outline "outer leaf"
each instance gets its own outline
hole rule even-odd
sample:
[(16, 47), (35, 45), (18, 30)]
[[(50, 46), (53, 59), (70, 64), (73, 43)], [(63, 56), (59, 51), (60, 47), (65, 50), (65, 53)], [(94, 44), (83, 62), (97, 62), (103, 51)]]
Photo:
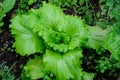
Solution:
[(45, 71), (44, 65), (43, 64), (42, 57), (40, 57), (36, 56), (35, 59), (33, 59), (29, 60), (29, 61), (25, 67), (24, 68), (26, 75), (26, 76), (31, 78), (32, 79), (36, 79), (43, 78), (46, 72)]
[(93, 80), (94, 76), (94, 74), (85, 72), (84, 71), (83, 80)]
[(98, 27), (89, 27), (90, 35), (88, 40), (86, 44), (88, 47), (95, 49), (98, 49), (96, 50), (100, 49), (100, 48), (105, 46), (104, 43), (105, 45), (105, 40), (109, 32), (109, 30), (107, 29), (103, 30), (102, 28)]
[(77, 76), (76, 72), (79, 71), (80, 61), (79, 61), (82, 56), (81, 51), (82, 50), (76, 50), (70, 51), (67, 53), (63, 55), (59, 55), (61, 54), (53, 51), (47, 50), (45, 55), (44, 56), (43, 61), (45, 65), (46, 70), (51, 72), (56, 75), (57, 79), (60, 80), (66, 80), (72, 78), (72, 79), (76, 79), (76, 74)]
[(108, 49), (116, 59), (120, 61), (120, 27), (116, 26), (113, 27), (118, 27), (118, 28), (113, 30), (108, 36), (106, 40), (106, 49)]
[(25, 71), (23, 68), (21, 76), (22, 78), (22, 80), (31, 80), (31, 78), (26, 76)]
[(7, 13), (8, 12), (12, 9), (14, 5), (16, 0), (3, 0), (2, 9), (3, 7), (3, 13)]
[(49, 3), (47, 4), (48, 3), (43, 3), (43, 7), (40, 8), (40, 14), (41, 16), (40, 23), (43, 24), (42, 27), (43, 25), (48, 28), (49, 28), (49, 27), (53, 29), (53, 30), (57, 30), (58, 26), (61, 25), (61, 24), (64, 20), (65, 15), (63, 13), (62, 9), (60, 7), (56, 7), (56, 6)]
[(0, 12), (0, 27), (2, 27), (4, 23), (3, 22), (2, 20), (4, 16), (5, 17), (7, 15), (2, 12)]
[(32, 27), (34, 26), (38, 26), (36, 25), (37, 21), (37, 17), (36, 17), (34, 12), (32, 13), (31, 11), (30, 14), (21, 16), (18, 16), (11, 20), (12, 24), (10, 26), (12, 33), (15, 39), (15, 41), (14, 45), (16, 49), (16, 51), (22, 55), (22, 56), (27, 55), (34, 54), (32, 53), (39, 52), (43, 52), (44, 46), (44, 42), (41, 38), (37, 36), (37, 34), (32, 31)]
[(3, 22), (1, 20), (0, 22), (0, 27), (2, 27), (3, 26)]

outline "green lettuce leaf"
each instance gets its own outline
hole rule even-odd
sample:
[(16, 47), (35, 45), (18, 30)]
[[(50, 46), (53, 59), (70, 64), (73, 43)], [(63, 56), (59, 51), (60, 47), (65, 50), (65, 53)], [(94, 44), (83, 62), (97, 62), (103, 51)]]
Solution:
[(35, 33), (34, 33), (32, 28), (35, 26), (38, 26), (35, 24), (39, 21), (37, 21), (37, 16), (36, 18), (34, 10), (29, 13), (25, 15), (21, 15), (23, 16), (19, 15), (17, 16), (11, 20), (12, 24), (10, 25), (11, 31), (13, 35), (13, 36), (15, 39), (14, 47), (16, 48), (16, 52), (17, 52), (21, 55), (23, 56), (26, 55), (34, 54), (36, 52), (43, 52), (44, 48), (44, 42), (41, 37), (40, 37)]
[[(13, 7), (15, 3), (16, 0), (3, 0), (3, 2), (0, 1), (0, 29), (3, 25), (5, 23), (1, 20), (6, 16), (6, 13), (10, 11)], [(0, 30), (0, 34), (2, 32), (1, 28)]]
[(46, 72), (45, 71), (44, 64), (43, 66), (43, 62), (42, 59), (43, 61), (42, 57), (36, 56), (35, 59), (30, 59), (27, 64), (24, 68), (26, 76), (31, 78), (32, 79), (36, 79), (43, 78)]
[(3, 0), (2, 9), (4, 10), (1, 12), (5, 13), (9, 12), (13, 7), (16, 1), (17, 0)]
[(118, 23), (119, 24), (115, 24), (113, 27), (112, 31), (111, 31), (106, 39), (105, 45), (107, 46), (105, 46), (107, 50), (109, 50), (116, 59), (120, 61), (120, 27), (119, 26), (120, 24)]
[(49, 3), (43, 3), (43, 6), (39, 9), (40, 11), (39, 12), (41, 19), (40, 17), (40, 22), (42, 25), (43, 27), (43, 25), (48, 28), (50, 27), (51, 28), (54, 30), (56, 30), (57, 29), (59, 25), (61, 25), (62, 22), (64, 22), (65, 15), (62, 10), (61, 8)]
[[(47, 50), (45, 55), (43, 57), (43, 62), (47, 71), (49, 71), (54, 74), (55, 74), (57, 79), (59, 80), (63, 80), (72, 79), (79, 80), (76, 78), (78, 78), (77, 74), (80, 73), (81, 73), (82, 70), (81, 70), (80, 66), (81, 62), (80, 58), (82, 57), (82, 51), (80, 50), (76, 50), (70, 51), (67, 53), (63, 55), (62, 55), (59, 53), (54, 51), (48, 50)], [(78, 75), (81, 76), (83, 75)]]
[(84, 45), (86, 42), (88, 38), (88, 36), (89, 34), (87, 25), (79, 18), (76, 16), (66, 16), (66, 18), (64, 22), (64, 23), (61, 24), (61, 26), (59, 26), (59, 31), (64, 33), (68, 35), (70, 39), (68, 42), (68, 48), (69, 50), (73, 50), (75, 48), (80, 46), (80, 47)]
[(90, 35), (86, 44), (87, 46), (88, 47), (98, 50), (101, 48), (103, 48), (105, 45), (105, 39), (107, 38), (108, 34), (108, 33), (111, 31), (107, 29), (103, 30), (102, 28), (96, 26), (94, 27), (89, 27)]
[(92, 73), (83, 72), (83, 79), (81, 80), (93, 80), (94, 76), (94, 74)]

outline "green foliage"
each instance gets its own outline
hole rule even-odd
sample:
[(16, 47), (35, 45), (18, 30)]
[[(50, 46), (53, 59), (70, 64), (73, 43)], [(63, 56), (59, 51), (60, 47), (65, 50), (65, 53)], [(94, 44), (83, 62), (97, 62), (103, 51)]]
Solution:
[[(9, 12), (13, 7), (15, 3), (16, 0), (4, 0), (2, 4), (2, 12), (5, 13)], [(9, 4), (8, 5), (8, 3), (9, 3)]]
[[(119, 6), (116, 2), (116, 0), (103, 0), (105, 1), (100, 0), (100, 2), (102, 5), (101, 4), (102, 14), (101, 12), (102, 15), (107, 17), (107, 20), (112, 19), (117, 16), (119, 16), (118, 12), (119, 14)], [(116, 16), (116, 14), (117, 14), (117, 15)]]
[[(84, 72), (83, 75), (83, 79), (81, 80), (93, 80), (94, 74), (90, 74), (86, 72)], [(79, 79), (78, 78), (78, 80), (79, 80)]]
[[(74, 11), (73, 10), (74, 14), (72, 15), (76, 15), (81, 16), (81, 18), (85, 20), (85, 22), (89, 25), (96, 25), (105, 29), (108, 25), (112, 25), (114, 22), (119, 21), (119, 16), (120, 16), (119, 12), (120, 14), (120, 9), (119, 0), (101, 0), (97, 1), (85, 0), (78, 0), (77, 4), (75, 4), (72, 6)], [(70, 8), (72, 7), (68, 7), (68, 9)]]
[(113, 65), (108, 58), (104, 57), (106, 58), (101, 57), (104, 58), (97, 61), (98, 62), (98, 66), (97, 64), (96, 68), (100, 69), (100, 72), (103, 73), (107, 70), (109, 70), (113, 68)]
[[(10, 27), (11, 28), (13, 29), (11, 30), (13, 35), (14, 35), (15, 39), (14, 47), (16, 47), (16, 52), (17, 52), (23, 56), (26, 55), (34, 54), (36, 52), (41, 52), (42, 54), (44, 46), (44, 42), (42, 38), (40, 37), (35, 33), (34, 32), (32, 29), (33, 29), (33, 27), (37, 21), (36, 16), (32, 14), (34, 14), (35, 13), (31, 13), (29, 16), (25, 15), (21, 16), (19, 15), (10, 21), (15, 22), (11, 24)], [(31, 20), (34, 19), (34, 22)], [(26, 25), (26, 20), (27, 22), (27, 23)], [(29, 24), (29, 26), (27, 25), (28, 24)]]
[[(81, 63), (82, 53), (81, 47), (83, 47), (87, 40), (89, 36), (89, 30), (87, 26), (82, 20), (75, 16), (66, 16), (59, 7), (57, 7), (51, 4), (43, 3), (43, 6), (39, 9), (32, 9), (27, 13), (23, 15), (18, 15), (10, 21), (13, 23), (10, 25), (11, 31), (15, 40), (14, 47), (16, 48), (16, 52), (23, 56), (27, 55), (28, 56), (35, 53), (36, 52), (41, 53), (43, 54), (39, 54), (33, 59), (29, 60), (27, 64), (24, 68), (23, 76), (25, 73), (26, 77), (24, 76), (23, 77), (23, 78), (27, 78), (27, 77), (33, 79), (46, 78), (46, 76), (47, 73), (49, 72), (54, 75), (56, 79), (61, 80), (71, 79), (80, 80), (92, 80), (94, 76), (92, 73), (88, 73), (83, 71), (81, 67)], [(47, 78), (51, 78), (52, 77), (47, 77)]]
[(77, 0), (48, 0), (49, 2), (59, 5), (64, 5), (71, 6), (76, 4), (77, 2)]
[[(82, 71), (79, 67), (81, 63), (80, 59), (82, 56), (81, 52), (83, 51), (77, 50), (70, 51), (66, 53), (63, 55), (59, 54), (61, 53), (54, 52), (50, 50), (47, 50), (45, 55), (42, 57), (44, 57), (43, 61), (45, 65), (46, 70), (51, 72), (55, 74), (58, 79), (59, 80), (65, 80), (69, 79), (80, 80), (78, 79), (82, 80), (81, 76), (83, 75)], [(54, 68), (53, 66), (54, 64)]]
[[(15, 3), (16, 0), (3, 0), (3, 2), (0, 2), (0, 28), (3, 26), (4, 23), (3, 22), (2, 20), (6, 15), (7, 12), (9, 12), (12, 9)], [(8, 4), (9, 3), (9, 4)], [(1, 30), (1, 29), (0, 29)], [(1, 31), (0, 32), (1, 32)]]
[(40, 2), (42, 1), (38, 0), (20, 0), (19, 4), (18, 5), (18, 9), (15, 10), (16, 14), (25, 14), (23, 13), (29, 12), (27, 11), (31, 8), (38, 8), (40, 6)]
[[(77, 17), (69, 16), (65, 16), (62, 11), (58, 8), (54, 8), (54, 6), (49, 7), (47, 6), (44, 7), (40, 9), (41, 13), (40, 15), (41, 19), (39, 19), (40, 21), (40, 23), (38, 23), (42, 26), (36, 26), (34, 29), (34, 31), (39, 33), (39, 37), (40, 36), (44, 39), (45, 43), (46, 43), (52, 48), (61, 52), (67, 52), (67, 50), (72, 50), (77, 47), (83, 44), (84, 44), (85, 40), (87, 40), (88, 34), (87, 32), (88, 30), (86, 26), (82, 20)], [(46, 11), (47, 9), (47, 13)], [(52, 17), (51, 15), (52, 13)], [(53, 9), (55, 10), (52, 10)]]
[(28, 11), (29, 7), (28, 2), (30, 0), (20, 0), (20, 1), (18, 5), (18, 10), (17, 8), (16, 13), (21, 14), (22, 14)]
[[(88, 34), (87, 32), (88, 30), (86, 26), (83, 22), (82, 20), (81, 20), (77, 17), (69, 16), (65, 16), (61, 10), (61, 9), (57, 7), (57, 8), (53, 5), (48, 4), (41, 8), (37, 10), (33, 10), (33, 9), (27, 14), (26, 15), (18, 16), (11, 20), (13, 22), (10, 26), (12, 33), (16, 39), (14, 45), (16, 47), (16, 51), (21, 54), (26, 55), (28, 55), (35, 52), (39, 52), (40, 48), (44, 46), (44, 41), (47, 46), (54, 49), (54, 50), (58, 50), (60, 52), (67, 52), (67, 50), (72, 50), (83, 45), (87, 39), (88, 38)], [(24, 42), (20, 40), (23, 39), (24, 39)], [(75, 21), (76, 21), (76, 23), (72, 23)], [(34, 18), (34, 22), (32, 21)], [(22, 45), (20, 44), (25, 43)], [(29, 26), (27, 25), (28, 23), (29, 25)], [(60, 14), (61, 16), (58, 15)], [(26, 22), (27, 20), (27, 24)], [(37, 34), (38, 32), (38, 36)]]
[(106, 49), (108, 49), (116, 59), (120, 61), (120, 42), (119, 44), (120, 38), (119, 39), (120, 33), (119, 29), (120, 30), (119, 24), (115, 24), (112, 31), (111, 31), (106, 40)]
[(96, 25), (101, 26), (99, 27), (106, 28), (108, 26), (109, 28), (109, 25), (114, 25), (117, 21), (118, 23), (120, 19), (120, 15), (119, 12), (120, 14), (120, 9), (119, 0), (100, 0), (100, 2), (101, 6), (100, 4), (101, 9), (101, 13), (96, 14), (99, 15), (99, 16), (96, 21), (96, 23), (95, 21)]
[(34, 8), (31, 6), (36, 3), (37, 3), (38, 0), (20, 0), (20, 1), (18, 5), (18, 9), (16, 11), (17, 14), (23, 14), (27, 12), (30, 8)]
[[(113, 72), (117, 69), (120, 69), (120, 62), (112, 55), (109, 56), (111, 57), (104, 56), (102, 55), (98, 61), (97, 59), (97, 63), (96, 70), (98, 73), (99, 69), (101, 73), (103, 73), (108, 70), (111, 70), (109, 71)], [(103, 53), (102, 52), (102, 54), (103, 54)]]
[[(46, 72), (45, 73), (45, 69), (43, 63), (42, 57), (36, 56), (35, 59), (30, 59), (25, 67), (24, 66), (26, 76), (28, 77), (32, 77), (30, 78), (33, 79), (43, 78)], [(24, 79), (24, 78), (23, 77), (23, 79)]]
[[(76, 15), (81, 16), (82, 20), (83, 18), (85, 22), (90, 25), (94, 25), (95, 20), (94, 17), (95, 16), (94, 9), (94, 5), (91, 5), (93, 4), (89, 1), (91, 0), (78, 0), (76, 1), (78, 2), (73, 5), (67, 7), (66, 11), (70, 9), (71, 10), (70, 13), (74, 13), (71, 15)], [(63, 5), (63, 7), (64, 7), (64, 6)], [(65, 6), (65, 8), (66, 8), (66, 7)]]
[(12, 73), (12, 69), (14, 65), (14, 63), (10, 68), (6, 65), (4, 64), (6, 63), (2, 63), (1, 65), (0, 63), (0, 79), (3, 80), (14, 80), (15, 79), (15, 75)]
[[(16, 50), (17, 53), (23, 56), (31, 56), (35, 58), (29, 60), (25, 66), (22, 73), (22, 80), (33, 80), (37, 79), (50, 80), (91, 80), (93, 79), (94, 75), (105, 74), (103, 73), (110, 72), (106, 75), (112, 76), (113, 72), (118, 70), (119, 68), (120, 70), (120, 43), (119, 45), (120, 39), (120, 26), (119, 28), (120, 22), (119, 23), (120, 17), (120, 9), (119, 0), (99, 0), (99, 4), (96, 6), (97, 2), (96, 4), (92, 3), (92, 0), (66, 0), (68, 1), (62, 0), (43, 0), (60, 6), (65, 10), (71, 11), (67, 13), (73, 12), (73, 16), (63, 14), (63, 12), (60, 8), (50, 4), (45, 4), (44, 2), (43, 6), (39, 9), (31, 9), (28, 13), (27, 11), (31, 8), (38, 8), (42, 1), (40, 0), (20, 0), (19, 6), (18, 7), (17, 14), (21, 13), (24, 15), (18, 15), (14, 14), (16, 17), (11, 20), (12, 24), (10, 25), (11, 31), (15, 40), (14, 46)], [(3, 25), (3, 21), (2, 20), (14, 5), (15, 1), (8, 0), (1, 0), (4, 1), (0, 3), (0, 27), (4, 26)], [(14, 80), (15, 76), (11, 73), (12, 67), (9, 70), (9, 67), (4, 65), (0, 65), (0, 79), (5, 80)], [(87, 25), (79, 18), (76, 16), (81, 16), (82, 20), (83, 18), (87, 24), (92, 25), (97, 25), (92, 27)], [(84, 52), (83, 48), (87, 48), (86, 53)], [(94, 72), (94, 74), (92, 73), (87, 73), (90, 72)], [(105, 29), (101, 29), (100, 27), (104, 28)], [(97, 7), (101, 8), (100, 9), (96, 8)], [(98, 9), (98, 13), (97, 10), (94, 9)], [(10, 4), (7, 3), (12, 3)], [(101, 26), (99, 27), (96, 26)], [(80, 65), (85, 65), (83, 66)]]
[(28, 5), (32, 5), (34, 3), (38, 1), (36, 0), (29, 0), (28, 3)]
[(119, 2), (118, 0), (100, 0), (101, 8), (101, 12), (100, 16), (97, 21), (96, 24), (97, 25), (103, 28), (107, 28), (106, 27), (110, 29), (112, 29), (105, 39), (104, 46), (105, 44), (104, 48), (108, 50), (112, 55), (112, 56), (116, 58), (114, 59), (120, 60), (120, 52), (119, 50), (120, 46), (119, 41), (120, 41), (119, 37), (120, 35), (120, 31), (119, 33), (120, 27), (119, 28), (120, 22), (119, 23), (120, 18), (120, 13), (119, 15), (120, 11), (120, 7)]
[[(0, 26), (4, 25), (3, 24), (2, 20), (3, 18), (4, 16), (5, 18), (6, 13), (10, 11), (14, 5), (15, 1), (16, 0), (10, 1), (12, 0), (5, 0), (1, 3), (0, 1), (0, 23), (1, 25)], [(8, 4), (9, 3), (11, 4)]]
[(105, 45), (105, 39), (106, 39), (108, 34), (110, 30), (111, 29), (107, 29), (103, 30), (102, 28), (95, 26), (91, 27), (89, 27), (90, 35), (90, 36), (86, 44), (89, 48), (93, 48), (94, 49), (99, 50), (105, 46), (104, 43)]
[[(100, 47), (104, 48), (109, 51), (110, 51), (110, 53), (116, 58), (114, 59), (120, 60), (120, 56), (119, 49), (120, 45), (119, 44), (120, 38), (119, 40), (120, 33), (119, 35), (120, 31), (119, 33), (120, 27), (119, 28), (120, 22), (119, 23), (120, 18), (120, 13), (119, 15), (120, 11), (119, 2), (118, 0), (102, 0), (98, 1), (100, 2), (101, 13), (96, 13), (98, 14), (94, 16), (94, 13), (93, 16), (97, 19), (93, 21), (95, 22), (94, 23), (98, 26), (102, 27), (103, 28), (108, 28), (103, 30), (101, 28), (101, 30), (96, 27), (92, 29), (91, 27), (90, 30), (91, 37), (89, 37), (87, 44), (90, 47), (94, 49), (98, 49), (98, 51)], [(89, 19), (88, 17), (88, 20), (89, 21), (92, 21), (90, 20)], [(86, 14), (85, 16), (87, 16)]]

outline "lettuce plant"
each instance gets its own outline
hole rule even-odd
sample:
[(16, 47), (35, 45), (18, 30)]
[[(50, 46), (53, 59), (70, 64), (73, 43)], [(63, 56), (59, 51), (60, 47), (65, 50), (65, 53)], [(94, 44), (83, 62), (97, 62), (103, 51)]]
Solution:
[[(76, 16), (71, 16), (65, 15), (61, 9), (60, 8), (48, 3), (44, 3), (42, 7), (38, 9), (32, 9), (27, 13), (22, 15), (18, 15), (11, 20), (11, 24), (10, 26), (12, 34), (15, 39), (14, 46), (16, 50), (16, 52), (23, 56), (28, 56), (32, 54), (34, 54), (34, 59), (30, 59), (24, 68), (24, 72), (23, 74), (32, 79), (46, 78), (44, 77), (49, 73), (53, 74), (57, 80), (66, 80), (70, 79), (79, 80), (92, 80), (94, 76), (92, 73), (88, 73), (82, 70), (81, 63), (82, 65), (82, 60), (81, 58), (83, 57), (81, 48), (84, 46), (88, 39), (89, 35), (89, 30), (87, 26), (81, 19)], [(39, 55), (35, 55), (36, 51)], [(52, 79), (53, 78), (49, 79), (52, 80)]]

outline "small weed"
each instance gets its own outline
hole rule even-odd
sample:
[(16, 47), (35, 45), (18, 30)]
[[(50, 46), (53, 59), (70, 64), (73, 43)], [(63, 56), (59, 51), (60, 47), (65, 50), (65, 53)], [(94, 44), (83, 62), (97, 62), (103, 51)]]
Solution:
[(3, 80), (14, 80), (15, 78), (15, 76), (12, 72), (13, 67), (15, 64), (15, 63), (9, 68), (5, 63), (1, 63), (0, 66), (0, 79)]

